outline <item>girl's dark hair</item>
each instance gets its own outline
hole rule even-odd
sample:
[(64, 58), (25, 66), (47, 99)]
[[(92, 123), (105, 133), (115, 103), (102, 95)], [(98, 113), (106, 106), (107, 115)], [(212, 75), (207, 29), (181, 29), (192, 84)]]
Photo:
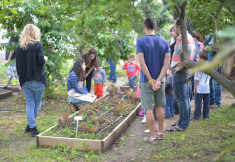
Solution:
[(208, 56), (207, 52), (202, 51), (202, 52), (199, 53), (199, 57), (204, 60), (208, 60)]
[(200, 42), (204, 43), (204, 39), (199, 32), (194, 32), (193, 34), (193, 38), (194, 37)]
[[(97, 51), (93, 48), (89, 49), (86, 53), (84, 53), (82, 57), (85, 61), (86, 66), (90, 68), (91, 67), (95, 67), (97, 62), (98, 62), (98, 56)], [(93, 54), (95, 55), (95, 57), (91, 62), (90, 59), (90, 55)]]
[(146, 18), (144, 22), (144, 25), (146, 25), (147, 29), (154, 30), (156, 27), (156, 20), (153, 18)]
[(170, 32), (174, 32), (174, 27), (173, 25), (170, 29)]
[(80, 59), (75, 60), (77, 61), (75, 62), (73, 67), (71, 71), (70, 72), (74, 71), (74, 72), (77, 76), (79, 81), (83, 81), (85, 78), (85, 73), (83, 69), (82, 64), (85, 62), (84, 59), (78, 58)]

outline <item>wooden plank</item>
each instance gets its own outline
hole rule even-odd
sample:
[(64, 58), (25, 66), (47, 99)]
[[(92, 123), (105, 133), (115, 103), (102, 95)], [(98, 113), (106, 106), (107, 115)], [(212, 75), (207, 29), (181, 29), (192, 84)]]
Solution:
[(0, 91), (0, 99), (2, 99), (12, 96), (12, 91), (10, 90), (6, 90), (8, 91)]
[(122, 92), (126, 92), (124, 91), (129, 90), (129, 86), (125, 86), (126, 83), (122, 84), (120, 87), (120, 91)]
[[(8, 88), (6, 89), (11, 90), (16, 92), (20, 92), (19, 88), (16, 86), (8, 86)], [(0, 85), (0, 88), (2, 88), (6, 85)]]
[(121, 122), (109, 135), (102, 140), (103, 143), (102, 152), (105, 152), (115, 141), (131, 124), (138, 114), (140, 108), (141, 102), (126, 118), (126, 119)]
[[(120, 91), (122, 92), (126, 92), (124, 91), (129, 90), (129, 86), (125, 86), (126, 83), (122, 84), (120, 87)], [(134, 90), (136, 90), (138, 85), (134, 87)]]
[[(85, 139), (71, 138), (61, 137), (43, 136), (37, 136), (37, 146), (40, 147), (58, 147), (64, 144), (67, 146), (72, 147), (70, 148), (75, 148), (80, 150), (89, 151), (93, 150), (94, 151), (98, 151), (102, 150), (102, 145), (101, 140)], [(82, 143), (85, 143), (81, 145), (80, 144)], [(85, 147), (84, 145), (85, 144)]]

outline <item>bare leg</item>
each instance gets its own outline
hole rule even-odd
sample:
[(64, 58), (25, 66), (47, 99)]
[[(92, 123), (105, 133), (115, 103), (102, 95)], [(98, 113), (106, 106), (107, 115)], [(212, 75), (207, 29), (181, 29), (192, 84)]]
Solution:
[(153, 110), (146, 110), (146, 114), (147, 124), (150, 131), (150, 134), (152, 138), (156, 138), (154, 127), (155, 120), (154, 119)]
[(156, 119), (155, 121), (155, 124), (154, 125), (155, 131), (159, 131), (158, 127), (158, 123)]
[(7, 78), (6, 85), (5, 85), (7, 88), (10, 83), (12, 78)]
[(163, 129), (164, 119), (164, 108), (162, 107), (155, 107), (156, 109), (156, 113), (158, 124), (159, 132), (162, 133), (163, 133)]

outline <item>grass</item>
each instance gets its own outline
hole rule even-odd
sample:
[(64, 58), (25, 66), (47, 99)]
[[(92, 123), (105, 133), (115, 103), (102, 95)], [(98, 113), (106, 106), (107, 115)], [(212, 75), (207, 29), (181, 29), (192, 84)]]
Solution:
[[(0, 131), (0, 161), (66, 161), (99, 161), (99, 155), (101, 155), (101, 152), (82, 152), (62, 145), (61, 147), (57, 148), (36, 148), (36, 140), (29, 135), (31, 134), (25, 134), (24, 131), (26, 124), (25, 106), (25, 102), (24, 95), (19, 95), (8, 98), (7, 100), (1, 101), (1, 109), (19, 110), (24, 112), (23, 113), (9, 112), (0, 112), (0, 129), (5, 131)], [(57, 123), (61, 113), (69, 110), (69, 105), (68, 105), (66, 89), (64, 87), (60, 87), (56, 89), (56, 99), (43, 99), (43, 101), (48, 106), (42, 107), (37, 118), (37, 127), (41, 132), (47, 129)]]
[(5, 64), (0, 63), (0, 81), (6, 78), (7, 68), (7, 66), (3, 65)]
[[(226, 106), (219, 109), (214, 109), (210, 111), (210, 120), (191, 121), (189, 129), (184, 132), (165, 133), (165, 140), (161, 141), (155, 146), (145, 143), (146, 147), (150, 148), (150, 152), (141, 151), (140, 154), (136, 154), (133, 161), (211, 161), (216, 156), (220, 154), (221, 149), (235, 143), (235, 120), (234, 116), (235, 112), (235, 107)], [(0, 132), (0, 161), (100, 161), (105, 156), (100, 152), (84, 152), (61, 145), (61, 147), (55, 148), (37, 148), (35, 138), (31, 138), (29, 134), (23, 133), (26, 125), (26, 117), (25, 113), (13, 112), (0, 112), (0, 130), (5, 130)], [(69, 109), (67, 98), (66, 90), (63, 86), (56, 89), (56, 99), (43, 99), (47, 106), (48, 107), (42, 107), (37, 118), (37, 124), (40, 131), (44, 131), (58, 122), (59, 114)], [(1, 108), (15, 110), (25, 111), (25, 100), (23, 95), (17, 95), (3, 101), (0, 101)], [(124, 147), (129, 144), (127, 138), (128, 137), (122, 136), (117, 147), (125, 149)], [(235, 153), (234, 152), (226, 154), (224, 161), (235, 161)], [(109, 150), (109, 156), (111, 158), (116, 156), (115, 151)], [(144, 144), (137, 141), (134, 147), (140, 147)], [(132, 136), (130, 133), (128, 136)]]
[[(173, 160), (182, 161), (187, 159), (194, 161), (211, 161), (214, 157), (216, 155), (220, 153), (221, 148), (231, 145), (235, 143), (235, 120), (234, 116), (235, 112), (235, 107), (231, 107), (227, 106), (220, 109), (212, 110), (210, 114), (210, 118), (209, 121), (205, 120), (197, 121), (192, 121), (189, 128), (184, 132), (166, 133), (166, 140), (164, 140), (159, 143), (159, 147), (151, 153), (151, 158), (157, 161), (169, 161)], [(224, 161), (235, 161), (235, 152), (226, 155)]]

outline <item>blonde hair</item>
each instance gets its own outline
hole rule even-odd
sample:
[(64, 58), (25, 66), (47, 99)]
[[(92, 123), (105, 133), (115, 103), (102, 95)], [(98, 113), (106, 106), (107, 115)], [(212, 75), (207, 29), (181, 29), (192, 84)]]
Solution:
[(21, 48), (26, 49), (27, 49), (29, 43), (33, 43), (33, 41), (40, 41), (41, 36), (41, 32), (39, 28), (36, 26), (32, 24), (27, 24), (24, 28), (21, 34), (21, 39), (20, 44)]

